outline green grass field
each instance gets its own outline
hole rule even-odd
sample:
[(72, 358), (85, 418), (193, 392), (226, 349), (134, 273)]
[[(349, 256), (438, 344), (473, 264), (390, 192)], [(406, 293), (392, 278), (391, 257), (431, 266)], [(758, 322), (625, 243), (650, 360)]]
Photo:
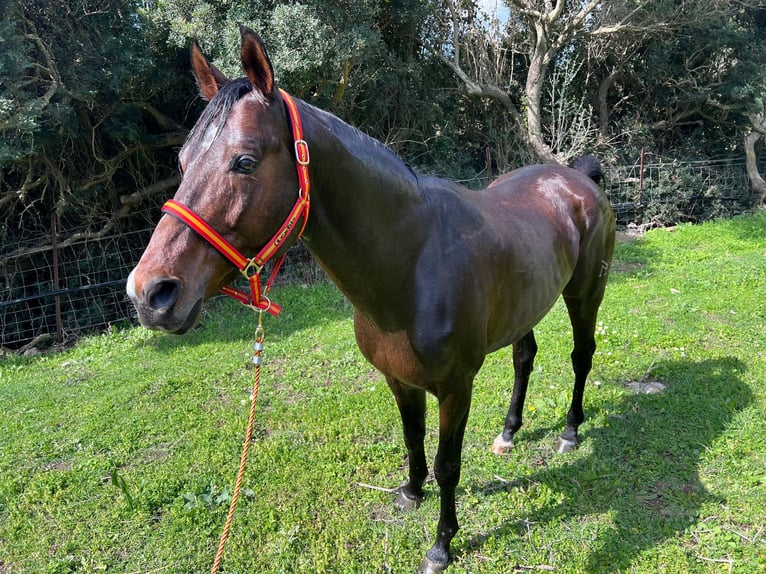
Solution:
[[(552, 443), (562, 429), (571, 391), (570, 330), (563, 305), (557, 305), (536, 330), (539, 352), (515, 452), (499, 458), (488, 450), (502, 423), (511, 393), (512, 371), (509, 348), (488, 357), (478, 377), (464, 448), (458, 512), (462, 527), (452, 544), (456, 559), (450, 573), (571, 572), (766, 572), (766, 214), (699, 225), (651, 231), (642, 238), (620, 242), (597, 333), (598, 351), (586, 391), (582, 448), (570, 455), (554, 455)], [(248, 367), (254, 321), (252, 313), (222, 299), (209, 304), (199, 329), (179, 338), (125, 325), (85, 339), (67, 351), (25, 358), (5, 355), (0, 362), (0, 574), (91, 572), (209, 572), (231, 495), (247, 414), (252, 372)], [(392, 495), (370, 487), (395, 488), (405, 477), (406, 464), (397, 411), (386, 385), (355, 348), (350, 307), (331, 285), (281, 288), (273, 297), (286, 308), (280, 318), (267, 317), (265, 363), (250, 462), (223, 565), (223, 573), (412, 573), (432, 542), (438, 511), (437, 484), (427, 484), (427, 499), (418, 511), (402, 515), (392, 507)], [(429, 402), (429, 456), (436, 449), (436, 407)], [(665, 385), (663, 393), (640, 394), (631, 389), (638, 384)]]

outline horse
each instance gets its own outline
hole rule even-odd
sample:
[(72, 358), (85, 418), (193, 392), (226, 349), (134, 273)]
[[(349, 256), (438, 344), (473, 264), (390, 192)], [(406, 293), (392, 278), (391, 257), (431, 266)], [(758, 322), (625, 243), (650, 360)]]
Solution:
[[(197, 323), (202, 302), (241, 273), (260, 284), (261, 257), (246, 259), (240, 253), (269, 251), (279, 256), (301, 237), (311, 254), (353, 306), (355, 337), (362, 355), (383, 374), (400, 412), (409, 468), (408, 480), (397, 489), (395, 504), (403, 510), (416, 509), (424, 497), (424, 483), (429, 472), (424, 450), (426, 393), (437, 397), (439, 413), (438, 447), (433, 469), (440, 493), (440, 511), (435, 539), (417, 570), (425, 574), (442, 573), (452, 561), (450, 544), (458, 529), (455, 494), (460, 477), (462, 444), (471, 402), (473, 381), (487, 354), (512, 344), (514, 376), (512, 395), (503, 428), (491, 447), (496, 454), (509, 452), (521, 423), (524, 401), (537, 347), (532, 329), (563, 295), (572, 326), (574, 390), (563, 433), (556, 440), (557, 452), (570, 452), (579, 445), (578, 427), (583, 421), (583, 392), (594, 354), (596, 317), (605, 291), (614, 246), (615, 224), (610, 204), (594, 181), (602, 171), (593, 157), (574, 162), (574, 167), (553, 164), (527, 166), (503, 175), (482, 191), (469, 190), (449, 181), (417, 173), (386, 146), (330, 114), (278, 89), (265, 45), (254, 31), (241, 27), (241, 63), (245, 76), (230, 81), (209, 61), (195, 42), (191, 48), (192, 68), (202, 97), (209, 101), (179, 153), (182, 180), (126, 285), (143, 326), (181, 335)], [(275, 311), (259, 290), (251, 301), (257, 308)]]

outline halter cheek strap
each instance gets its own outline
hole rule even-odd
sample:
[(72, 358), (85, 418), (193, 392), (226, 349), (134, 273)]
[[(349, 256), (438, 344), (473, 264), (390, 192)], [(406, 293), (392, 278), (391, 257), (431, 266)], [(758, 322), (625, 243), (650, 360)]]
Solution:
[(303, 136), (303, 127), (297, 106), (293, 98), (285, 90), (280, 89), (289, 116), (292, 129), (299, 187), (297, 200), (284, 222), (274, 235), (254, 257), (248, 258), (243, 255), (220, 234), (211, 227), (206, 221), (185, 205), (173, 199), (167, 201), (162, 208), (162, 212), (175, 216), (190, 227), (232, 263), (248, 281), (250, 286), (250, 294), (226, 285), (221, 291), (246, 305), (276, 316), (281, 311), (281, 307), (271, 302), (266, 296), (285, 258), (285, 253), (275, 263), (264, 290), (261, 285), (261, 272), (264, 266), (276, 253), (286, 240), (296, 228), (301, 219), (303, 220), (298, 236), (302, 235), (308, 219), (310, 205), (309, 150), (308, 145)]

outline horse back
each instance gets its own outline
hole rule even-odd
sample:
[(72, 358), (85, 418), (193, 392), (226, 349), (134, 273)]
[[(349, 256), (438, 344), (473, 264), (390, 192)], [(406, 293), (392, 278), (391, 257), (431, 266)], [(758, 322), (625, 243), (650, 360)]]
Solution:
[(535, 165), (517, 169), (502, 176), (492, 183), (481, 197), (477, 197), (480, 208), (491, 224), (503, 232), (510, 227), (527, 227), (531, 222), (539, 229), (544, 229), (564, 240), (573, 240), (578, 242), (590, 234), (599, 232), (603, 226), (607, 232), (614, 224), (614, 217), (609, 202), (596, 183), (601, 177), (601, 171), (596, 159), (585, 156), (594, 162), (579, 161), (576, 168), (553, 165)]

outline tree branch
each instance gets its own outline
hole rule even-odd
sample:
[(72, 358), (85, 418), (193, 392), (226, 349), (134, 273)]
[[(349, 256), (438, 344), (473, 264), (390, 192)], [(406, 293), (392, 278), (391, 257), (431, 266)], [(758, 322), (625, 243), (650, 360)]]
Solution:
[(521, 134), (525, 132), (524, 125), (520, 111), (516, 107), (510, 97), (505, 91), (493, 84), (485, 83), (481, 84), (472, 80), (468, 74), (463, 70), (461, 66), (445, 56), (438, 50), (425, 43), (421, 42), (421, 45), (433, 55), (451, 69), (460, 80), (466, 86), (467, 94), (476, 97), (486, 97), (497, 100), (501, 103), (511, 116), (514, 122), (521, 131)]
[(138, 204), (145, 198), (159, 193), (171, 188), (178, 186), (180, 182), (180, 176), (176, 175), (154, 183), (149, 185), (133, 193), (120, 196), (120, 202), (125, 206), (132, 206)]
[(185, 131), (184, 127), (168, 116), (159, 111), (156, 107), (145, 101), (136, 100), (136, 101), (131, 102), (131, 105), (149, 114), (157, 123), (161, 127), (166, 131), (179, 132)]
[(47, 108), (53, 96), (63, 84), (54, 58), (47, 45), (37, 34), (33, 23), (29, 20), (25, 20), (28, 25), (36, 32), (23, 34), (23, 38), (34, 44), (40, 52), (45, 60), (47, 67), (39, 66), (48, 73), (51, 83), (46, 92), (37, 100), (43, 102), (41, 109)]

